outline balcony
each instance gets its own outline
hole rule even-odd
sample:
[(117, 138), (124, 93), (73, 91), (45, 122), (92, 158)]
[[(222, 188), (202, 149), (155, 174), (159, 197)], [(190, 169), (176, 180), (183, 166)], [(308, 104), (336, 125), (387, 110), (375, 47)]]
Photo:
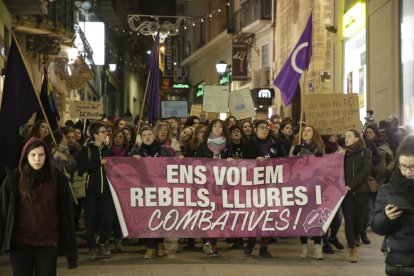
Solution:
[(13, 29), (17, 32), (33, 35), (50, 35), (58, 37), (64, 40), (69, 41), (73, 36), (73, 29), (75, 14), (74, 0), (58, 1), (50, 2), (42, 0), (32, 1), (34, 0), (5, 0), (6, 5), (13, 17)]
[(272, 0), (248, 0), (243, 2), (240, 9), (234, 13), (235, 27), (236, 34), (241, 32), (246, 33), (255, 33), (264, 27), (270, 26), (272, 17)]

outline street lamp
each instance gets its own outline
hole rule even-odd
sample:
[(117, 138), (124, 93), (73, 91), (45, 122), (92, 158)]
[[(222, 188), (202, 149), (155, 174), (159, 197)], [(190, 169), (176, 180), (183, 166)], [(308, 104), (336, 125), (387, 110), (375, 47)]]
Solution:
[[(219, 84), (221, 83), (220, 79), (226, 71), (227, 69), (227, 63), (221, 60), (221, 61), (216, 64), (216, 70), (219, 75)], [(220, 113), (219, 116), (219, 117), (221, 120), (225, 120), (226, 119), (228, 114), (224, 113)], [(229, 80), (229, 90), (230, 92), (230, 87), (231, 83)]]
[(220, 62), (216, 64), (216, 69), (218, 73), (219, 74), (221, 75), (226, 71), (227, 67), (227, 63), (223, 61), (220, 61)]

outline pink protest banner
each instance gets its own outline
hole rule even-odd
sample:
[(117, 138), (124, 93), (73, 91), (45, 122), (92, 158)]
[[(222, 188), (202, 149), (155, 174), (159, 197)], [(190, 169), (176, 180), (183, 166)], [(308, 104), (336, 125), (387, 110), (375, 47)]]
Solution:
[(267, 159), (263, 161), (249, 160), (234, 160), (230, 162), (223, 160), (199, 158), (142, 158), (138, 160), (126, 157), (110, 157), (105, 168), (110, 184), (112, 194), (124, 236), (132, 238), (165, 237), (245, 237), (268, 236), (320, 236), (327, 229), (343, 198), (344, 183), (343, 166), (343, 155), (331, 154), (323, 157), (314, 156)]

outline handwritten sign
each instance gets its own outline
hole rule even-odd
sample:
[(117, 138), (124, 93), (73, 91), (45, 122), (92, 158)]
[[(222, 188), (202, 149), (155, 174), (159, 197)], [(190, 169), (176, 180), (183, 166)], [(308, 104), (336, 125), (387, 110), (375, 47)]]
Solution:
[(322, 134), (340, 134), (345, 132), (350, 129), (354, 129), (361, 130), (361, 124), (359, 114), (359, 103), (358, 94), (309, 94), (304, 96), (304, 106), (307, 123), (314, 126)]
[(229, 108), (232, 115), (239, 119), (243, 119), (252, 117), (256, 116), (256, 114), (255, 109), (252, 97), (249, 89), (243, 89), (239, 90), (233, 91), (230, 94), (229, 104)]
[(228, 105), (229, 94), (229, 90), (228, 86), (206, 86), (204, 95), (203, 100), (203, 110), (207, 112), (227, 113)]
[(72, 118), (83, 118), (97, 120), (101, 120), (103, 116), (103, 107), (102, 102), (94, 101), (72, 101), (70, 107), (70, 114)]
[(161, 101), (161, 117), (164, 118), (168, 118), (174, 116), (180, 118), (187, 117), (188, 103), (187, 101)]

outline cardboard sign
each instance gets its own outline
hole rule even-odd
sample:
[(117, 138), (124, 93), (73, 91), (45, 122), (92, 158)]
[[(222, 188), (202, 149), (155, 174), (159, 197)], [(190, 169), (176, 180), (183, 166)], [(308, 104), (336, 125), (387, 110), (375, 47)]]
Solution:
[(229, 106), (230, 111), (232, 115), (236, 117), (238, 119), (243, 119), (252, 117), (256, 116), (255, 106), (254, 105), (250, 90), (246, 88), (246, 89), (237, 90), (230, 93)]
[(227, 113), (228, 108), (229, 90), (228, 86), (206, 86), (205, 89), (203, 100), (203, 110), (208, 112)]
[(70, 114), (72, 118), (83, 118), (97, 120), (101, 120), (103, 116), (103, 106), (102, 102), (94, 101), (72, 101), (70, 107)]
[(168, 118), (174, 116), (178, 118), (182, 118), (187, 117), (188, 111), (187, 113), (188, 107), (188, 102), (186, 101), (161, 101), (161, 117), (164, 118)]
[(194, 103), (191, 107), (190, 116), (194, 116), (192, 115), (199, 117), (202, 111), (202, 106), (200, 105), (194, 105)]
[(358, 94), (309, 94), (304, 96), (304, 110), (306, 118), (306, 123), (311, 125), (318, 129), (321, 134), (333, 135), (345, 133), (347, 130), (352, 129), (361, 130), (361, 125), (359, 113), (359, 103)]

